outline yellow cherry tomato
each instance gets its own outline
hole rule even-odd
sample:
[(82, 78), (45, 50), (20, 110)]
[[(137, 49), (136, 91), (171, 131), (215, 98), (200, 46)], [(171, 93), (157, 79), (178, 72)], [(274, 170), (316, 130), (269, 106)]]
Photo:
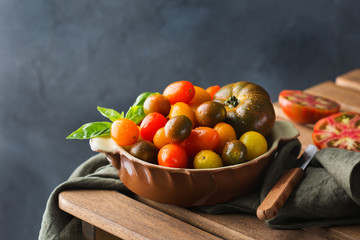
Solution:
[(267, 151), (268, 146), (265, 137), (261, 134), (255, 131), (248, 131), (241, 136), (239, 140), (246, 146), (247, 152), (247, 160), (251, 160), (263, 154)]
[(194, 166), (195, 169), (214, 168), (222, 167), (223, 165), (221, 157), (217, 154), (211, 150), (203, 150), (196, 154), (196, 155), (193, 162)]

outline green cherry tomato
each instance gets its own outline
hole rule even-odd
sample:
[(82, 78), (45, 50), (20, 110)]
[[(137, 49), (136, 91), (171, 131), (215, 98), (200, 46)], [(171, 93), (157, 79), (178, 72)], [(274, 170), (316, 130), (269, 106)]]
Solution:
[(169, 139), (171, 143), (178, 143), (183, 141), (190, 135), (192, 128), (192, 123), (190, 119), (186, 116), (185, 115), (181, 115), (172, 118), (167, 122), (164, 128), (165, 134), (165, 136)]
[(132, 146), (130, 150), (130, 154), (140, 159), (150, 163), (156, 163), (158, 151), (157, 147), (151, 142), (145, 140), (141, 140), (132, 145)]
[(171, 107), (170, 101), (163, 95), (161, 94), (155, 94), (150, 96), (145, 100), (145, 101), (143, 106), (145, 114), (147, 115), (152, 112), (157, 112), (165, 116), (165, 117), (169, 114)]
[(193, 164), (195, 169), (215, 168), (222, 167), (223, 165), (223, 163), (221, 157), (213, 151), (211, 150), (202, 150), (195, 156)]
[(221, 103), (212, 101), (206, 101), (197, 107), (195, 114), (196, 120), (199, 124), (201, 126), (210, 127), (214, 127), (216, 124), (225, 120), (227, 113), (225, 107)]

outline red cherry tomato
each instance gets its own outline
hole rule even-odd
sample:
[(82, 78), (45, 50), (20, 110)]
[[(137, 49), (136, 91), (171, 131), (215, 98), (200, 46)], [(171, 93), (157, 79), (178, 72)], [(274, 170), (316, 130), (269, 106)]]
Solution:
[(314, 130), (312, 136), (313, 141), (316, 146), (320, 149), (325, 148), (332, 148), (330, 147), (345, 149), (360, 152), (360, 114), (352, 112), (342, 112), (331, 115), (320, 120), (314, 125)]
[(211, 97), (211, 101), (212, 100), (217, 91), (220, 89), (220, 86), (216, 85), (212, 86), (211, 86), (206, 89), (206, 93), (207, 91), (210, 95)]
[(153, 138), (158, 129), (164, 127), (167, 122), (167, 120), (162, 114), (155, 112), (153, 112), (149, 114), (145, 116), (145, 117), (142, 121), (140, 127), (140, 135), (144, 140), (153, 141)]
[(334, 101), (321, 97), (306, 93), (302, 91), (296, 90), (283, 90), (279, 95), (279, 103), (284, 113), (292, 120), (300, 124), (313, 123), (324, 117), (328, 116), (339, 111), (340, 105)]
[(179, 81), (172, 83), (166, 87), (163, 93), (164, 96), (168, 98), (171, 104), (172, 105), (176, 103), (177, 102), (181, 102), (188, 103), (192, 100), (195, 95), (195, 91), (194, 87), (192, 83), (188, 81)]
[(180, 146), (176, 144), (167, 144), (161, 148), (158, 154), (158, 164), (161, 166), (171, 167), (178, 168), (186, 168), (188, 165), (188, 157), (185, 150)]
[(214, 150), (217, 146), (220, 140), (220, 138), (218, 132), (212, 128), (208, 127), (198, 127), (194, 129), (192, 129), (190, 136), (180, 144), (185, 148), (185, 149), (189, 156), (193, 157), (199, 152), (202, 150)]

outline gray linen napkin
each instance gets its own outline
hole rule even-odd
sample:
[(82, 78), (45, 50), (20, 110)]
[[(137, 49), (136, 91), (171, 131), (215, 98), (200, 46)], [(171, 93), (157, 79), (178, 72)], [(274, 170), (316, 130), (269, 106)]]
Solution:
[[(306, 170), (303, 179), (290, 196), (285, 205), (281, 208), (276, 217), (265, 222), (271, 227), (278, 229), (296, 229), (314, 226), (328, 226), (339, 225), (360, 224), (360, 153), (339, 149), (330, 148), (320, 150), (315, 156)], [(284, 170), (294, 165), (297, 159), (301, 146), (300, 142), (296, 139), (285, 144), (277, 154), (264, 179), (263, 184), (259, 192), (224, 203), (217, 204), (212, 206), (198, 208), (203, 211), (214, 214), (219, 214), (239, 212), (244, 212), (252, 214), (256, 214), (256, 209), (279, 178)]]
[(130, 191), (122, 184), (118, 177), (118, 172), (114, 167), (110, 165), (104, 154), (97, 154), (89, 159), (78, 167), (71, 175), (68, 180), (56, 187), (51, 194), (49, 198), (44, 212), (39, 235), (39, 240), (49, 240), (58, 239), (65, 240), (82, 239), (81, 221), (80, 220), (61, 210), (58, 206), (58, 196), (60, 192), (73, 189), (103, 189), (116, 190), (128, 195), (131, 195)]
[[(324, 226), (356, 224), (360, 224), (360, 153), (336, 149), (323, 149), (316, 154), (311, 164), (306, 170), (303, 180), (290, 196), (288, 200), (275, 218), (266, 222), (271, 228), (285, 229), (295, 229), (313, 226)], [(99, 154), (89, 159), (77, 168), (67, 181), (56, 187), (49, 197), (43, 217), (39, 236), (39, 240), (58, 239), (81, 239), (81, 222), (58, 208), (58, 195), (61, 191), (73, 189), (108, 189), (115, 190), (131, 196), (130, 191), (119, 181), (117, 170), (109, 164), (104, 154)], [(301, 148), (299, 140), (292, 140), (281, 147), (267, 173), (260, 191), (235, 199), (231, 201), (210, 206), (196, 208), (213, 214), (238, 213), (246, 213), (255, 214), (257, 207), (280, 176), (284, 169), (288, 168), (294, 164)]]

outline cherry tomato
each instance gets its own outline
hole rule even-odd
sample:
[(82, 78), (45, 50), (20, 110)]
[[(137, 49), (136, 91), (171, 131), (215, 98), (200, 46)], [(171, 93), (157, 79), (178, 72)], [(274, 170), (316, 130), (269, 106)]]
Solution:
[(220, 86), (216, 85), (212, 86), (211, 86), (206, 89), (206, 91), (210, 94), (211, 98), (211, 100), (212, 100), (217, 91), (220, 89)]
[(118, 145), (123, 146), (128, 146), (133, 144), (138, 140), (139, 134), (139, 129), (135, 122), (125, 118), (124, 118), (116, 120), (112, 123), (111, 127), (110, 134), (112, 138)]
[(225, 165), (232, 165), (244, 162), (247, 160), (247, 149), (245, 145), (240, 141), (238, 140), (231, 140), (225, 144), (222, 154), (222, 158)]
[(158, 150), (156, 146), (151, 142), (144, 140), (142, 140), (137, 142), (133, 145), (132, 146), (130, 150), (130, 154), (144, 161), (151, 163), (155, 163), (157, 158)]
[(188, 164), (188, 157), (185, 150), (180, 146), (176, 144), (168, 144), (163, 147), (160, 150), (158, 154), (158, 164), (161, 166), (171, 167), (178, 168), (186, 168)]
[(279, 103), (284, 113), (292, 120), (300, 124), (313, 123), (322, 118), (330, 115), (339, 111), (340, 105), (334, 101), (318, 96), (313, 95), (302, 91), (296, 90), (283, 90), (279, 95)]
[(164, 95), (160, 94), (155, 94), (150, 96), (145, 100), (145, 101), (143, 106), (145, 114), (147, 115), (152, 112), (157, 112), (165, 116), (165, 117), (169, 114), (171, 107), (170, 101)]
[(227, 115), (226, 109), (225, 109), (224, 105), (218, 102), (211, 101), (207, 101), (198, 106), (195, 113), (195, 118), (197, 122), (200, 126), (213, 127), (218, 123), (224, 121)]
[(160, 149), (167, 144), (171, 143), (170, 139), (166, 137), (164, 127), (158, 129), (156, 133), (153, 138), (153, 142), (158, 149)]
[(204, 150), (214, 150), (218, 144), (219, 142), (219, 136), (217, 132), (217, 131), (212, 128), (206, 127), (198, 127), (194, 129), (191, 132), (190, 136), (184, 141), (181, 144), (185, 149), (189, 156), (194, 157), (199, 151)]
[(211, 99), (211, 97), (209, 93), (204, 89), (200, 87), (196, 86), (194, 86), (195, 91), (195, 95), (191, 101), (187, 104), (193, 109), (194, 112), (198, 106), (204, 102), (212, 100)]
[(195, 95), (195, 91), (194, 87), (192, 83), (188, 81), (178, 81), (168, 85), (165, 89), (163, 93), (164, 96), (167, 97), (172, 105), (178, 102), (182, 102), (187, 103), (191, 101)]
[(217, 124), (216, 124), (214, 128), (218, 133), (219, 135), (219, 141), (218, 145), (215, 149), (215, 150), (217, 153), (221, 154), (226, 142), (237, 139), (236, 133), (233, 127), (229, 124), (222, 122)]
[(195, 169), (215, 168), (222, 167), (223, 165), (223, 163), (221, 157), (217, 154), (211, 150), (202, 150), (195, 156), (193, 164)]
[(255, 131), (248, 131), (241, 136), (239, 140), (246, 146), (247, 152), (247, 160), (251, 160), (263, 154), (267, 151), (268, 146), (265, 137), (261, 134)]
[(318, 121), (314, 126), (312, 137), (314, 143), (319, 149), (326, 148), (338, 148), (345, 149), (353, 151), (360, 152), (360, 114), (352, 112), (340, 112), (342, 113), (337, 113), (324, 118)]
[(177, 116), (184, 115), (188, 117), (191, 121), (192, 123), (192, 127), (194, 127), (196, 125), (195, 114), (191, 107), (187, 104), (182, 102), (178, 102), (171, 106), (171, 108), (170, 112), (168, 116), (170, 119), (175, 117)]
[(181, 115), (170, 119), (166, 124), (164, 128), (165, 132), (165, 136), (169, 139), (171, 143), (178, 143), (183, 141), (190, 135), (192, 128), (192, 123), (190, 119), (186, 116), (185, 115)]
[(167, 120), (162, 114), (155, 112), (154, 112), (145, 116), (145, 117), (142, 121), (140, 127), (140, 134), (141, 136), (144, 140), (153, 141), (153, 138), (157, 130), (161, 128), (162, 127), (164, 127), (167, 122)]

